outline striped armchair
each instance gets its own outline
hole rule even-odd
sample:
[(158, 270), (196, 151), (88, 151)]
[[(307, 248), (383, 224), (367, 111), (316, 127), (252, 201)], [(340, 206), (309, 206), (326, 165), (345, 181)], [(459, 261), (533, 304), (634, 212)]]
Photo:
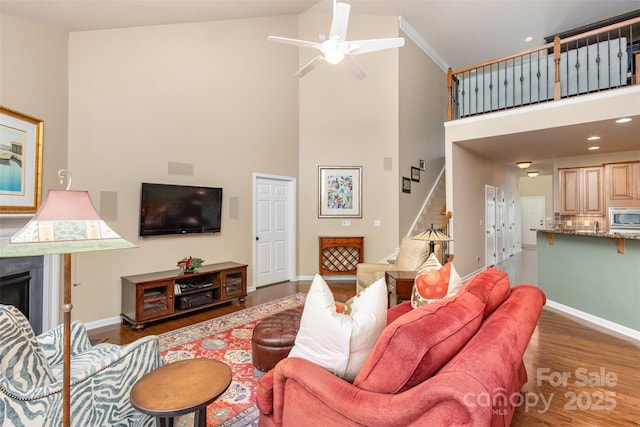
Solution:
[[(26, 317), (13, 306), (0, 304), (0, 425), (25, 426), (56, 426), (62, 424), (62, 386), (63, 334), (61, 325), (36, 337)], [(161, 365), (157, 337), (148, 336), (128, 345), (121, 346), (105, 343), (92, 346), (89, 341), (85, 327), (81, 322), (73, 321), (71, 327), (71, 426), (153, 426), (153, 420), (132, 407), (129, 401), (129, 393), (132, 386), (140, 377)]]

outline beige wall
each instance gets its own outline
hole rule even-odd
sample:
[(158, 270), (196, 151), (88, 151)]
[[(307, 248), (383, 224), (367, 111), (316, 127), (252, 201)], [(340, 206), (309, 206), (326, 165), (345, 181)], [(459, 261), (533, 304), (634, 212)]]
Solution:
[(400, 127), (399, 164), (397, 187), (401, 191), (402, 177), (411, 178), (411, 167), (419, 167), (419, 160), (426, 160), (426, 170), (420, 172), (420, 182), (411, 181), (411, 193), (403, 193), (399, 190), (399, 220), (398, 239), (409, 234), (415, 220), (444, 165), (444, 128), (443, 124), (446, 119), (447, 94), (446, 89), (446, 74), (414, 43), (405, 37), (405, 46), (400, 51), (400, 68), (399, 85), (400, 89), (399, 120)]
[[(266, 41), (269, 34), (296, 34), (297, 16), (219, 22), (130, 28), (126, 29), (71, 33), (69, 52), (69, 161), (77, 188), (88, 189), (98, 209), (101, 191), (117, 192), (117, 218), (109, 221), (111, 228), (140, 247), (132, 250), (81, 254), (76, 256), (74, 280), (83, 284), (74, 289), (74, 318), (90, 321), (118, 316), (120, 312), (120, 276), (173, 269), (180, 258), (190, 255), (201, 257), (207, 262), (234, 261), (249, 264), (249, 284), (252, 285), (252, 175), (258, 173), (296, 177), (298, 169), (298, 81), (291, 75), (297, 64), (297, 52)], [(143, 182), (152, 182), (223, 187), (222, 233), (216, 234), (147, 238), (138, 238), (139, 186)], [(168, 174), (168, 161), (193, 165), (193, 176)], [(239, 219), (229, 219), (229, 197), (238, 197)]]
[[(343, 68), (322, 64), (300, 80), (300, 155), (299, 188), (299, 274), (307, 277), (318, 272), (318, 236), (365, 236), (365, 261), (377, 261), (392, 253), (398, 244), (398, 214), (397, 210), (398, 186), (398, 49), (355, 56), (367, 75), (366, 79), (357, 80)], [(318, 218), (318, 166), (362, 166), (362, 218), (349, 218), (351, 226), (342, 226), (343, 218)], [(351, 16), (349, 27), (349, 38), (396, 37), (399, 31), (397, 17)], [(326, 32), (331, 19), (329, 15), (308, 13), (300, 16), (300, 39), (316, 40), (319, 33)], [(304, 65), (317, 53), (303, 48), (298, 66)], [(383, 170), (385, 156), (393, 159), (393, 170)], [(381, 227), (374, 227), (374, 220), (381, 220)]]
[(59, 189), (57, 170), (67, 167), (67, 107), (68, 103), (67, 90), (67, 53), (68, 33), (55, 28), (38, 24), (8, 15), (0, 15), (0, 105), (44, 121), (43, 132), (43, 198), (48, 189)]

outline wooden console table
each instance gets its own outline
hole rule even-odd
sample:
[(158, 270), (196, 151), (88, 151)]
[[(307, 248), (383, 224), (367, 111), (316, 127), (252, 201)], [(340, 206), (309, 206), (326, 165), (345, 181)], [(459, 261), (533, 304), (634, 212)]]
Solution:
[(242, 303), (247, 295), (246, 281), (247, 275), (247, 265), (233, 262), (226, 262), (216, 264), (204, 265), (198, 268), (196, 272), (184, 274), (179, 270), (175, 270), (121, 277), (122, 297), (121, 304), (123, 321), (129, 322), (134, 330), (143, 329), (147, 322), (168, 318), (193, 311), (215, 306), (236, 299)]
[(321, 275), (352, 274), (356, 273), (357, 264), (364, 262), (364, 237), (331, 237), (319, 236), (319, 271)]

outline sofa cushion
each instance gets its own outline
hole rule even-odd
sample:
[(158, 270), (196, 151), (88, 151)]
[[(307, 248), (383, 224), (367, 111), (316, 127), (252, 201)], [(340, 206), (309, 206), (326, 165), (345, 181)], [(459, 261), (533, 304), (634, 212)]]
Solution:
[(467, 292), (412, 310), (401, 316), (387, 326), (382, 333), (369, 357), (355, 379), (353, 385), (370, 391), (382, 393), (397, 393), (410, 388), (428, 379), (457, 353), (477, 331), (482, 321), (485, 304), (472, 293)]
[(485, 307), (484, 318), (488, 317), (499, 306), (504, 302), (509, 295), (511, 289), (508, 274), (500, 270), (490, 267), (467, 280), (460, 292), (469, 292), (473, 294), (485, 303)]
[(462, 287), (462, 280), (455, 269), (452, 263), (448, 263), (443, 267), (433, 252), (418, 271), (418, 275), (415, 278), (411, 296), (411, 304), (414, 309), (426, 304), (429, 304), (456, 295)]
[(352, 381), (369, 355), (386, 324), (387, 298), (387, 288), (384, 279), (377, 280), (353, 299), (349, 314), (338, 313), (332, 292), (320, 275), (316, 275), (312, 283), (306, 299), (299, 330), (289, 357), (300, 357), (311, 361), (335, 374), (347, 380)]
[(399, 252), (394, 263), (394, 270), (403, 271), (415, 271), (425, 262), (428, 256), (429, 242), (422, 240), (413, 239), (409, 237), (405, 237), (401, 240)]

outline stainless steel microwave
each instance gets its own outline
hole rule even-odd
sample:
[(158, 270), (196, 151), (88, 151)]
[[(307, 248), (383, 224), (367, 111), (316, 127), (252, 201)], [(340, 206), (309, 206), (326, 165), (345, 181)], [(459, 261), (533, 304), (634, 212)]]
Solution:
[(640, 233), (640, 208), (624, 207), (609, 207), (609, 232), (628, 233)]

